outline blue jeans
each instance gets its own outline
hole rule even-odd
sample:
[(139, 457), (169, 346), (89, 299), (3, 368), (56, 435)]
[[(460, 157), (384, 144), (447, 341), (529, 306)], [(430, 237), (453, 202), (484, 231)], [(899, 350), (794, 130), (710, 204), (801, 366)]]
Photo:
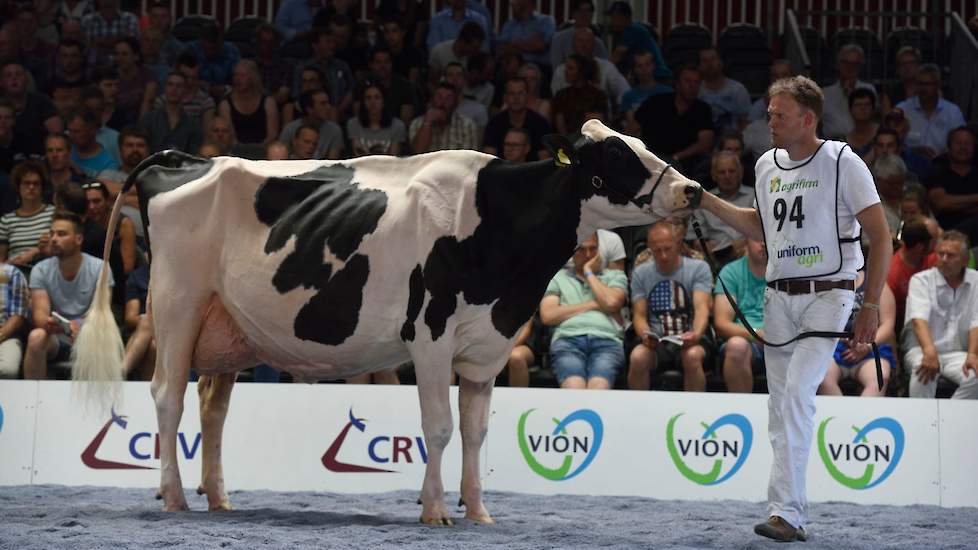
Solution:
[(616, 340), (586, 335), (559, 338), (553, 341), (550, 348), (551, 362), (559, 383), (563, 384), (566, 379), (572, 376), (577, 376), (587, 380), (596, 377), (605, 378), (613, 387), (617, 371), (624, 367), (625, 361), (623, 344)]

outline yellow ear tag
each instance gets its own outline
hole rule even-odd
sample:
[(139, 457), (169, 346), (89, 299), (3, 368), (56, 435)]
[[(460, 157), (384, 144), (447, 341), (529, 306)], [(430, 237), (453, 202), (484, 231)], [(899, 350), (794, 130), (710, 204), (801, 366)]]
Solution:
[(564, 165), (568, 166), (572, 164), (569, 158), (561, 147), (557, 152), (556, 160), (558, 165)]

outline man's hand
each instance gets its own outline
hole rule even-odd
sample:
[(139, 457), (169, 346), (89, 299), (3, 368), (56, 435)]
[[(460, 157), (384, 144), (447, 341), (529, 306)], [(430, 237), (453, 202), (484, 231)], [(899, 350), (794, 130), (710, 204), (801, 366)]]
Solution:
[(975, 376), (978, 376), (978, 354), (972, 353), (968, 353), (965, 361), (962, 367), (964, 375), (967, 378), (969, 374), (969, 370), (974, 372)]
[(853, 328), (853, 335), (851, 342), (856, 344), (873, 342), (879, 325), (879, 314), (878, 310), (862, 307), (856, 318)]
[(590, 271), (596, 274), (601, 271), (602, 262), (602, 258), (600, 254), (596, 254), (594, 257), (587, 261), (583, 267), (584, 272)]
[(641, 335), (641, 343), (651, 350), (655, 350), (658, 344), (658, 340), (655, 336), (647, 332)]
[(928, 384), (938, 376), (940, 371), (940, 364), (938, 356), (935, 351), (930, 353), (925, 352), (916, 372), (918, 380), (923, 384)]
[(847, 340), (846, 342), (847, 349), (842, 353), (842, 357), (849, 363), (854, 364), (863, 359), (871, 350), (871, 345), (864, 343), (857, 343)]
[(425, 113), (425, 121), (434, 126), (440, 126), (445, 124), (447, 120), (447, 116), (445, 111), (436, 107), (432, 107)]
[(702, 338), (702, 334), (699, 334), (693, 331), (686, 331), (681, 334), (680, 337), (683, 342), (683, 348), (689, 348), (699, 344)]

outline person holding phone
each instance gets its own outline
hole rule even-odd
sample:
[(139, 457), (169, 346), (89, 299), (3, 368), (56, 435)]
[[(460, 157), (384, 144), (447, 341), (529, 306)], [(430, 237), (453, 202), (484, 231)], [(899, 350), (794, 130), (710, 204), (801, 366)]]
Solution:
[[(24, 379), (46, 379), (48, 362), (68, 361), (75, 336), (94, 295), (97, 282), (103, 261), (80, 251), (83, 240), (82, 221), (76, 214), (60, 211), (54, 214), (50, 234), (50, 257), (38, 263), (31, 271), (29, 285), (31, 295), (33, 328), (29, 334), (24, 362)], [(110, 270), (108, 275), (110, 287), (114, 284)]]

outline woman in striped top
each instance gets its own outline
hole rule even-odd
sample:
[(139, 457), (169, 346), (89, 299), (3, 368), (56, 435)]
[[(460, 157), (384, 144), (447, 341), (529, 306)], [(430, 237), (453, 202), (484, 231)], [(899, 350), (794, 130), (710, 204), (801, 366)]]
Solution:
[(28, 160), (15, 166), (11, 174), (11, 180), (19, 198), (19, 205), (15, 211), (0, 217), (0, 261), (14, 265), (26, 272), (38, 261), (43, 259), (40, 247), (41, 238), (49, 233), (55, 208), (45, 201), (45, 191), (48, 185), (45, 168), (38, 161)]

